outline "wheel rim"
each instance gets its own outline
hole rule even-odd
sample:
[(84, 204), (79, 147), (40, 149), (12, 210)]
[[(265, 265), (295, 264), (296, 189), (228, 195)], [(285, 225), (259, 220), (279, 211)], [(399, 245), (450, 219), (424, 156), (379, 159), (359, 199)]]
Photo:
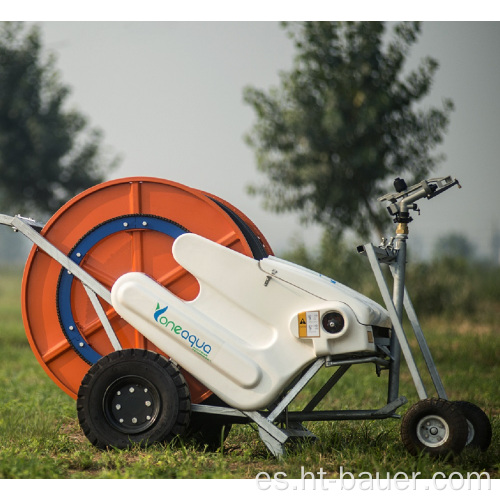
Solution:
[(474, 439), (475, 435), (475, 430), (473, 425), (469, 419), (467, 419), (468, 433), (466, 444), (466, 446), (470, 445)]
[(435, 448), (441, 446), (448, 440), (450, 433), (449, 426), (443, 418), (437, 415), (428, 415), (421, 419), (418, 424), (416, 429), (417, 437), (421, 443), (428, 447)]
[(130, 434), (138, 434), (146, 431), (155, 424), (161, 409), (161, 400), (158, 392), (154, 385), (142, 377), (138, 376), (126, 376), (117, 380), (108, 387), (103, 398), (103, 410), (107, 420), (111, 426), (123, 433)]

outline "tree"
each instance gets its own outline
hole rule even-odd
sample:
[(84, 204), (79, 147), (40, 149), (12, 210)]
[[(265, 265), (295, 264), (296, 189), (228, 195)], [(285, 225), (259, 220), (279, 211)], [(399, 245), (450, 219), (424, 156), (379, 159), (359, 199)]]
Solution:
[(404, 65), (410, 48), (417, 40), (420, 30), (420, 23), (400, 23), (395, 25), (391, 39), (387, 39), (385, 23), (380, 22), (306, 22), (302, 23), (283, 23), (297, 50), (292, 71), (281, 73), (281, 85), (270, 89), (268, 93), (249, 86), (244, 90), (244, 100), (255, 110), (257, 121), (246, 140), (255, 151), (258, 170), (266, 175), (268, 181), (260, 186), (249, 186), (250, 194), (263, 196), (265, 207), (276, 212), (295, 211), (301, 213), (302, 222), (316, 222), (340, 235), (349, 228), (366, 237), (373, 228), (380, 236), (389, 218), (376, 201), (377, 197), (391, 189), (387, 181), (406, 176), (408, 183), (425, 178), (442, 158), (429, 153), (442, 140), (453, 106), (451, 99), (444, 100), (441, 109), (417, 110), (416, 105), (429, 91), (438, 64), (431, 56), (422, 60), (417, 69), (403, 76)]
[(39, 27), (33, 26), (28, 28), (22, 23), (5, 22), (0, 25), (0, 210), (22, 212), (40, 211), (43, 215), (51, 214), (70, 198), (79, 192), (103, 180), (105, 172), (116, 165), (118, 159), (109, 157), (103, 152), (101, 130), (88, 127), (88, 120), (77, 111), (67, 109), (66, 102), (71, 90), (61, 83), (55, 67), (55, 57), (51, 54), (44, 56)]

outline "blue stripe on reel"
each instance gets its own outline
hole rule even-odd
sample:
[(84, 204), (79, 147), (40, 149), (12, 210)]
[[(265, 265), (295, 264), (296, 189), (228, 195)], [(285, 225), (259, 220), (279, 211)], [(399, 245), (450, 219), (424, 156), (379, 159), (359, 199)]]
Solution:
[[(129, 215), (110, 220), (100, 225), (95, 228), (79, 241), (69, 255), (70, 259), (79, 264), (93, 247), (103, 239), (120, 232), (141, 229), (145, 229), (159, 232), (175, 239), (187, 231), (172, 222), (153, 216)], [(59, 280), (57, 296), (57, 305), (61, 326), (68, 340), (76, 352), (88, 363), (92, 365), (99, 360), (102, 356), (90, 346), (80, 333), (74, 319), (71, 307), (71, 290), (74, 276), (63, 269)]]

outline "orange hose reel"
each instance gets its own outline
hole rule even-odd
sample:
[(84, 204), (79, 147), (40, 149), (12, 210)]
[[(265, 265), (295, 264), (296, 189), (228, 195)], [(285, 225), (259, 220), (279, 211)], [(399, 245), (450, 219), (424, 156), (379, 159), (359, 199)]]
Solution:
[[(109, 290), (120, 275), (132, 271), (139, 271), (147, 274), (184, 300), (192, 300), (197, 296), (199, 289), (196, 279), (177, 264), (172, 255), (171, 247), (175, 237), (184, 232), (196, 233), (251, 257), (259, 258), (273, 254), (270, 246), (258, 229), (245, 215), (225, 201), (208, 193), (197, 190), (164, 179), (133, 177), (106, 182), (89, 189), (72, 199), (53, 215), (41, 231), (42, 236), (73, 260)], [(81, 282), (72, 276), (59, 264), (35, 245), (27, 260), (22, 283), (22, 313), (26, 333), (34, 354), (51, 379), (75, 400), (80, 384), (90, 365), (114, 350)], [(139, 348), (162, 352), (118, 316), (110, 304), (101, 301), (107, 317), (123, 348)], [(192, 376), (183, 372), (190, 389), (193, 404), (201, 402), (211, 395), (210, 391)]]

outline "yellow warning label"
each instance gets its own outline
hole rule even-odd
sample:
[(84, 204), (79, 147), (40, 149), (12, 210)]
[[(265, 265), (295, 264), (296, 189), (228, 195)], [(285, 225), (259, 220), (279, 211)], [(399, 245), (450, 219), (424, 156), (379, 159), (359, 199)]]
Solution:
[(320, 336), (319, 323), (319, 311), (309, 311), (307, 312), (303, 312), (298, 314), (298, 320), (299, 338), (305, 338), (318, 337)]
[(307, 327), (306, 314), (307, 313), (303, 312), (299, 313), (298, 317), (299, 337), (299, 338), (303, 338), (307, 337)]

